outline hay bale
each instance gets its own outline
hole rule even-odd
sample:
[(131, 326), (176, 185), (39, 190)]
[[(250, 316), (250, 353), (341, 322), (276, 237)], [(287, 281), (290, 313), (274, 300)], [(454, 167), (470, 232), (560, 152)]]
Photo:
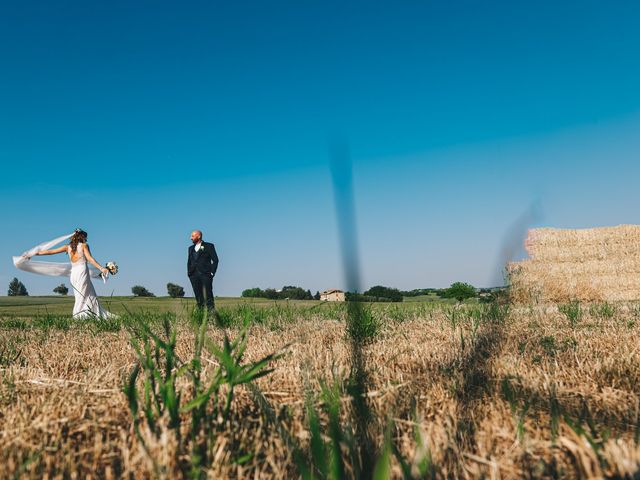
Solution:
[(510, 263), (507, 267), (511, 288), (511, 299), (518, 303), (532, 303), (565, 302), (576, 300), (585, 302), (606, 301), (632, 301), (640, 299), (640, 225), (622, 225), (620, 226), (574, 230), (564, 229), (542, 228), (530, 230), (525, 245), (530, 258), (524, 261)]

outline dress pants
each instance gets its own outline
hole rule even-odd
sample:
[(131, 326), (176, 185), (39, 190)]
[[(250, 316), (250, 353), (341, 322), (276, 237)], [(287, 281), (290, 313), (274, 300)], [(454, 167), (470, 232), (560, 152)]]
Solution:
[(208, 310), (214, 310), (214, 298), (212, 289), (213, 277), (211, 274), (200, 274), (196, 273), (190, 276), (189, 276), (196, 299), (198, 307), (203, 308), (206, 306)]

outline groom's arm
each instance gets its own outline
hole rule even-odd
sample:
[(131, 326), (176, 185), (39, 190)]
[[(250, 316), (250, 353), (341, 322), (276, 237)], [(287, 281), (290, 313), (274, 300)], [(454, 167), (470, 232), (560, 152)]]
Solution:
[(213, 276), (215, 276), (216, 271), (217, 271), (219, 260), (217, 253), (213, 244), (211, 244), (211, 271)]
[(188, 253), (187, 270), (188, 276), (191, 275), (192, 269), (192, 262), (190, 248), (189, 246)]

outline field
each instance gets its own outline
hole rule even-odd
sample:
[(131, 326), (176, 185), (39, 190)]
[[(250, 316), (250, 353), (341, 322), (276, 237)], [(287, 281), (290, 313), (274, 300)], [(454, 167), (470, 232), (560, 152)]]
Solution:
[[(56, 296), (20, 297), (0, 297), (0, 317), (15, 316), (22, 316), (31, 317), (39, 315), (66, 315), (72, 310), (74, 301), (73, 295), (65, 296)], [(192, 308), (194, 300), (190, 298), (148, 297), (102, 297), (101, 301), (109, 311), (119, 314), (130, 312), (138, 313), (143, 312), (151, 313), (170, 312), (181, 314)], [(273, 306), (275, 301), (263, 299), (228, 297), (216, 297), (216, 307), (230, 307), (238, 305)], [(296, 306), (311, 306), (321, 303), (317, 301), (295, 301)], [(282, 300), (280, 304), (287, 304)]]
[(0, 298), (0, 478), (228, 478), (560, 478), (637, 477), (640, 471), (640, 304), (547, 305), (543, 307), (415, 302), (396, 304), (354, 305), (220, 299), (218, 325), (193, 311), (191, 300), (112, 298), (110, 308), (122, 315), (117, 321), (75, 321), (64, 315), (71, 309), (71, 299), (44, 297), (21, 299)]

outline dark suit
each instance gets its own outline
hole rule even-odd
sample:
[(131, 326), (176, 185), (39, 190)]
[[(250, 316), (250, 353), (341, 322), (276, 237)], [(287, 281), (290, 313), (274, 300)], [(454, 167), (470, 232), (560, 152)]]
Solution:
[(190, 246), (188, 250), (188, 260), (187, 265), (188, 275), (192, 285), (197, 302), (198, 307), (202, 308), (206, 305), (209, 310), (213, 310), (214, 306), (214, 300), (212, 288), (213, 278), (217, 270), (219, 260), (213, 243), (202, 242), (199, 250), (195, 252), (195, 245)]

